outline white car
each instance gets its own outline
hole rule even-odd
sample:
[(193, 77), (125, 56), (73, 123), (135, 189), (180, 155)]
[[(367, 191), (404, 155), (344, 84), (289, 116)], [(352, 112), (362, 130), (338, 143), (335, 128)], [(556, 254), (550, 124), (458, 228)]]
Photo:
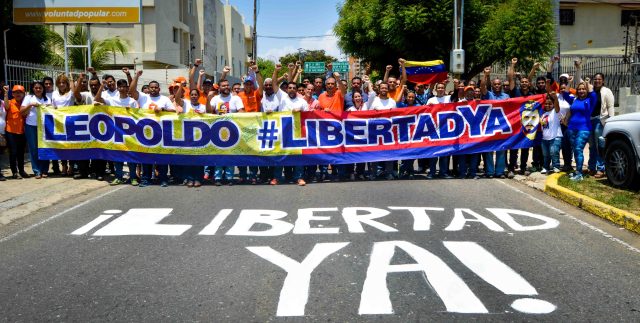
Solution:
[(607, 120), (602, 135), (605, 139), (605, 155), (604, 159), (607, 178), (613, 186), (624, 188), (640, 188), (640, 112), (636, 112), (612, 117)]

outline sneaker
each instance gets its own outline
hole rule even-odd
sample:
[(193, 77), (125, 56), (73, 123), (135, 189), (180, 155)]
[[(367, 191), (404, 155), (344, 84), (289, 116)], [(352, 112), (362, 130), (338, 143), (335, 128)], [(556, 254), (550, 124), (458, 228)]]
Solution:
[(114, 186), (119, 185), (124, 183), (123, 180), (122, 180), (118, 178), (114, 179), (110, 184), (112, 186)]
[(168, 182), (166, 181), (162, 181), (160, 185), (162, 187), (168, 187)]
[(98, 176), (95, 178), (99, 181), (103, 181), (104, 177), (103, 179), (103, 176)]
[(553, 173), (559, 173), (562, 171), (559, 169), (554, 167), (553, 169)]
[(227, 185), (229, 186), (233, 186), (234, 183), (233, 180), (228, 180)]
[(479, 180), (480, 178), (481, 177), (477, 175), (472, 178), (475, 180)]
[(385, 178), (387, 180), (393, 180), (395, 179), (393, 175), (394, 174), (387, 174)]
[(525, 171), (524, 171), (523, 175), (526, 176), (530, 176), (531, 175), (531, 171), (527, 170)]
[(434, 176), (430, 174), (429, 174), (425, 177), (428, 179), (434, 179)]
[(304, 186), (306, 185), (306, 181), (305, 183), (304, 179), (298, 179), (297, 181), (297, 185), (300, 186)]
[(498, 176), (500, 177), (498, 178), (502, 179), (506, 179), (506, 175), (504, 174), (502, 174)]
[(222, 186), (222, 182), (219, 180), (215, 180), (215, 181), (214, 185), (217, 186)]
[(541, 174), (547, 174), (548, 172), (546, 168), (544, 168), (541, 170)]
[(270, 181), (270, 185), (278, 185), (278, 181), (277, 179), (273, 179)]
[(569, 179), (572, 181), (576, 181), (574, 182), (582, 181), (583, 179), (583, 178), (582, 174), (577, 174)]
[(513, 171), (509, 171), (507, 175), (507, 176), (509, 179), (513, 179), (515, 177), (515, 173)]
[(132, 186), (138, 186), (139, 184), (139, 183), (137, 179), (131, 179), (131, 181), (130, 181)]
[(445, 175), (441, 177), (444, 179), (453, 179), (454, 177), (448, 174)]
[(77, 174), (73, 176), (73, 179), (83, 179), (88, 178), (88, 175), (84, 174)]
[(138, 186), (138, 187), (142, 188), (148, 186), (149, 186), (149, 182), (145, 180), (141, 180)]
[(20, 175), (16, 173), (17, 174), (13, 174), (12, 177), (14, 179), (22, 179), (22, 175), (21, 177)]

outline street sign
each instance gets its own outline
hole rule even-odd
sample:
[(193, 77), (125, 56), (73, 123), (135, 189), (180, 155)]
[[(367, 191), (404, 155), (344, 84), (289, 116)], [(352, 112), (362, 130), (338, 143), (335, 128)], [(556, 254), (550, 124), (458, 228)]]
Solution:
[(20, 25), (33, 24), (31, 25), (52, 24), (134, 24), (140, 23), (141, 11), (141, 0), (111, 0), (107, 2), (91, 1), (65, 0), (13, 0), (13, 19), (15, 24)]
[(316, 73), (324, 73), (325, 71), (325, 63), (323, 62), (305, 62), (304, 65), (304, 72), (309, 74)]
[(348, 73), (349, 69), (349, 63), (346, 61), (336, 61), (338, 62), (333, 62), (333, 70), (334, 72), (343, 73)]

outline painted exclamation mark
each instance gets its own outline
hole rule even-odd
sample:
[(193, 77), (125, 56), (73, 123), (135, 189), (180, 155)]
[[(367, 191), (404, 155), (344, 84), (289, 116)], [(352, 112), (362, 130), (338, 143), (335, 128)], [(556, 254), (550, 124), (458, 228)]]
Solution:
[(107, 210), (102, 213), (106, 213), (100, 215), (96, 218), (90, 222), (71, 233), (73, 235), (82, 235), (88, 232), (102, 223), (109, 219), (114, 215), (123, 212), (120, 210)]
[[(504, 293), (510, 295), (538, 295), (536, 289), (511, 268), (502, 262), (481, 246), (474, 242), (461, 242), (445, 241), (443, 245), (452, 253), (466, 266), (481, 278)], [(514, 301), (510, 306), (519, 312), (531, 314), (545, 314), (553, 312), (556, 308), (556, 306), (546, 301), (533, 298), (521, 298)]]

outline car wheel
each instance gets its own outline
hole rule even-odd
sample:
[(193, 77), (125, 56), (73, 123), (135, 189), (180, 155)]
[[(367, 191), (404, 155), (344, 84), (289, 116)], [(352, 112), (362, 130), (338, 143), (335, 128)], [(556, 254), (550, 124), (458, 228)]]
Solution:
[(614, 186), (624, 188), (631, 188), (637, 184), (638, 175), (636, 171), (635, 156), (632, 150), (628, 143), (622, 140), (616, 140), (610, 144), (606, 151), (605, 158), (605, 166), (607, 177), (610, 182)]

